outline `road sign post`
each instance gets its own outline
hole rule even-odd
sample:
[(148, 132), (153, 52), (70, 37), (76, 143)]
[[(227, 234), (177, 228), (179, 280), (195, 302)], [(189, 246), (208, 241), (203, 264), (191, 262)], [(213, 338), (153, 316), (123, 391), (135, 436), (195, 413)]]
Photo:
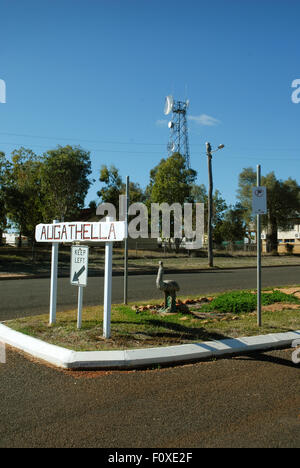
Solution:
[(104, 306), (103, 329), (103, 335), (106, 339), (110, 337), (111, 324), (110, 326), (111, 320), (111, 302), (112, 280), (112, 243), (105, 243), (105, 269), (104, 292)]
[[(112, 242), (106, 242), (105, 247), (105, 268), (104, 291), (104, 305), (103, 328), (103, 335), (106, 339), (110, 337), (111, 323), (111, 302), (112, 280)], [(107, 222), (112, 221), (112, 218), (107, 217), (106, 220)]]
[[(71, 242), (76, 243), (94, 243), (105, 242), (105, 271), (104, 304), (104, 334), (105, 338), (110, 338), (111, 297), (112, 279), (112, 250), (113, 242), (122, 242), (127, 236), (127, 231), (125, 221), (115, 221), (111, 218), (106, 218), (106, 222), (60, 222), (56, 221), (52, 224), (40, 224), (36, 226), (35, 233), (35, 238), (37, 242), (52, 243), (51, 287), (50, 306), (50, 323), (54, 323), (56, 315), (56, 299), (57, 277), (58, 249), (59, 243), (67, 243)], [(74, 253), (71, 262), (71, 275), (70, 282), (78, 287), (78, 318), (77, 322), (79, 329), (81, 325), (81, 316), (83, 293), (83, 287), (87, 285), (88, 259), (88, 247), (81, 245), (73, 245)]]
[(266, 187), (261, 187), (261, 166), (257, 164), (257, 186), (253, 188), (252, 199), (252, 214), (257, 216), (257, 324), (259, 327), (262, 325), (261, 302), (261, 288), (262, 287), (261, 274), (261, 220), (260, 216), (267, 213), (267, 204)]
[[(261, 223), (260, 214), (257, 214), (257, 324), (259, 327), (262, 325), (261, 308), (261, 253)], [(258, 166), (257, 169), (257, 186), (260, 186), (261, 182), (260, 166)]]
[(78, 306), (77, 323), (77, 329), (81, 329), (82, 319), (82, 313), (83, 295), (83, 288), (84, 287), (80, 286), (78, 288)]
[[(58, 247), (59, 247), (57, 243), (52, 243), (51, 264), (51, 268), (50, 291), (50, 296), (49, 319), (49, 324), (52, 325), (56, 322), (56, 316), (57, 294), (57, 285), (58, 263)], [(54, 219), (53, 224), (57, 224), (59, 221)]]
[(81, 329), (82, 319), (83, 290), (83, 287), (87, 287), (88, 269), (88, 258), (89, 246), (75, 245), (71, 249), (71, 266), (70, 281), (72, 285), (78, 286), (78, 304), (77, 325), (77, 329)]

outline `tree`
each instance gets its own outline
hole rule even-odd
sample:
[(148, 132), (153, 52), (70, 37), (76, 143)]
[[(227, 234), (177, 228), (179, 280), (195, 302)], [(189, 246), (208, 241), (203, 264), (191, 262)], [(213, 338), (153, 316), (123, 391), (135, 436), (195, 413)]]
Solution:
[(109, 167), (106, 165), (102, 165), (100, 170), (100, 174), (99, 181), (105, 185), (97, 192), (98, 197), (100, 197), (102, 203), (109, 203), (113, 204), (116, 210), (119, 208), (119, 197), (122, 191), (122, 185), (123, 187), (122, 179), (117, 168), (113, 164)]
[(84, 150), (79, 146), (73, 147), (68, 145), (64, 147), (60, 146), (53, 150), (50, 150), (43, 155), (42, 163), (40, 172), (41, 178), (41, 188), (44, 203), (42, 209), (44, 219), (50, 223), (54, 218), (61, 221), (74, 220), (78, 215), (80, 210), (84, 205), (84, 201), (92, 181), (88, 178), (91, 173), (91, 168), (90, 153)]
[[(213, 197), (213, 219), (212, 217), (213, 235), (214, 241), (218, 243), (218, 239), (214, 237), (216, 237), (214, 232), (215, 228), (223, 219), (224, 213), (227, 208), (226, 202), (223, 198), (219, 190), (215, 190)], [(199, 185), (193, 184), (192, 187), (191, 193), (194, 203), (204, 203), (204, 224), (205, 222), (204, 230), (207, 234), (208, 207), (208, 197), (207, 190), (204, 184)]]
[(5, 204), (5, 177), (7, 169), (8, 161), (7, 161), (4, 153), (0, 151), (0, 246), (2, 243), (2, 238), (3, 232), (7, 226), (7, 212)]
[[(277, 255), (278, 242), (277, 237), (278, 229), (289, 229), (293, 224), (293, 218), (299, 217), (300, 211), (300, 188), (296, 180), (290, 178), (285, 181), (277, 179), (274, 172), (271, 172), (261, 179), (261, 185), (267, 187), (267, 207), (268, 211), (267, 215), (262, 216), (262, 225), (267, 229), (267, 251)], [(256, 185), (256, 173), (253, 168), (245, 168), (239, 176), (239, 181), (238, 198), (246, 210), (244, 218), (248, 224), (253, 217), (251, 213), (252, 207), (252, 187)]]
[(223, 219), (218, 222), (214, 230), (215, 240), (219, 244), (224, 241), (228, 241), (231, 243), (242, 240), (244, 239), (246, 232), (246, 225), (244, 219), (245, 208), (239, 203), (238, 203), (233, 206), (230, 206), (224, 215)]
[[(136, 202), (144, 203), (146, 200), (146, 195), (145, 193), (138, 183), (130, 181), (129, 184), (129, 193), (130, 203), (138, 203)], [(126, 194), (125, 193), (126, 189), (126, 185), (125, 182), (122, 186), (122, 193)]]
[[(119, 210), (119, 195), (126, 195), (126, 183), (124, 183), (118, 169), (113, 165), (109, 167), (106, 165), (102, 165), (100, 170), (100, 174), (99, 181), (104, 184), (97, 194), (100, 198), (102, 203), (110, 203), (116, 208), (116, 214)], [(145, 194), (141, 188), (138, 183), (130, 181), (129, 184), (129, 195), (130, 203), (144, 202), (146, 197)]]
[(97, 204), (95, 200), (91, 200), (93, 201), (90, 201), (89, 206), (89, 208), (92, 212), (94, 216), (95, 212), (96, 214)]
[[(150, 182), (146, 190), (148, 207), (152, 203), (156, 203), (160, 204), (165, 203), (170, 206), (176, 203), (182, 205), (185, 203), (193, 202), (192, 193), (192, 185), (196, 178), (196, 171), (192, 170), (187, 167), (185, 158), (179, 153), (175, 153), (167, 159), (162, 159), (158, 165), (150, 171)], [(170, 214), (170, 234), (172, 238), (174, 235), (176, 213), (174, 212)], [(179, 224), (179, 219), (177, 223)]]
[(21, 147), (19, 150), (15, 150), (12, 154), (11, 163), (6, 163), (4, 187), (4, 200), (8, 218), (17, 226), (19, 233), (19, 246), (21, 246), (22, 235), (26, 235), (32, 240), (34, 236), (35, 225), (41, 221), (41, 214), (42, 202), (40, 190), (40, 182), (39, 175), (41, 164), (41, 159), (32, 150)]
[(150, 196), (151, 202), (158, 203), (166, 203), (171, 204), (176, 202), (182, 204), (185, 202), (193, 202), (191, 193), (192, 185), (196, 178), (196, 171), (187, 168), (185, 158), (179, 153), (175, 153), (167, 159), (162, 159), (159, 165), (152, 170), (150, 174), (150, 187), (149, 187), (151, 194)]

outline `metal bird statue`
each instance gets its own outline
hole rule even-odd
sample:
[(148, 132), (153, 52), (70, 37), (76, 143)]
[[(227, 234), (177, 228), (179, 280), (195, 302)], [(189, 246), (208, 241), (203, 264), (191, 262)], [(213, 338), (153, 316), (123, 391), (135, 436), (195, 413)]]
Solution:
[(156, 281), (156, 285), (158, 289), (164, 292), (165, 296), (165, 305), (164, 310), (169, 312), (173, 312), (176, 311), (176, 292), (180, 290), (180, 288), (177, 282), (173, 280), (163, 280), (164, 269), (163, 268), (163, 262), (159, 260), (159, 268)]

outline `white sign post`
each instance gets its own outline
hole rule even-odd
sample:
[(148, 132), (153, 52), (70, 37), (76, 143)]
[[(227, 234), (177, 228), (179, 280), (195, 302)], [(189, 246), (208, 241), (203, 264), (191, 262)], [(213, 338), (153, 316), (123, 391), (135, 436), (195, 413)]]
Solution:
[(259, 327), (262, 325), (261, 312), (261, 290), (262, 286), (261, 277), (261, 221), (260, 216), (263, 214), (267, 214), (267, 194), (266, 187), (261, 187), (261, 166), (257, 164), (257, 186), (253, 188), (252, 193), (252, 214), (257, 216), (257, 234), (256, 238), (257, 246), (257, 324)]
[(78, 303), (77, 328), (80, 329), (82, 321), (82, 314), (83, 292), (83, 287), (87, 287), (88, 269), (88, 255), (89, 247), (87, 246), (77, 245), (71, 247), (71, 259), (70, 280), (71, 284), (78, 286)]
[(80, 286), (78, 288), (78, 305), (77, 322), (77, 329), (81, 329), (82, 319), (82, 313), (83, 295), (83, 288), (84, 287)]
[(104, 290), (104, 306), (103, 329), (103, 335), (106, 339), (110, 337), (111, 309), (111, 302), (112, 280), (112, 243), (107, 242), (105, 245), (105, 267)]
[[(49, 324), (52, 325), (56, 322), (56, 314), (57, 292), (57, 282), (58, 260), (58, 247), (59, 247), (57, 243), (52, 243), (51, 264), (51, 268), (50, 291), (50, 297)], [(54, 219), (53, 224), (55, 225), (59, 221), (55, 220)]]
[[(111, 299), (112, 277), (112, 243), (116, 241), (123, 241), (127, 234), (126, 223), (123, 221), (113, 221), (112, 218), (106, 218), (105, 222), (61, 222), (56, 221), (52, 224), (40, 224), (36, 226), (35, 235), (36, 242), (52, 243), (51, 287), (50, 306), (50, 323), (54, 323), (56, 315), (56, 295), (57, 273), (57, 265), (58, 243), (78, 242), (82, 243), (86, 242), (93, 243), (105, 242), (105, 269), (104, 292), (104, 324), (103, 329), (105, 338), (110, 338)], [(79, 261), (72, 263), (71, 274), (71, 283), (75, 284), (79, 287), (78, 294), (78, 310), (82, 311), (82, 298), (83, 294), (82, 287), (86, 286), (87, 278), (87, 260), (83, 262), (82, 258), (88, 259), (88, 255), (79, 255), (79, 246), (76, 246), (78, 253), (73, 257)], [(81, 325), (81, 312), (78, 316), (77, 325), (79, 329)], [(86, 249), (87, 247), (81, 245), (80, 249)]]

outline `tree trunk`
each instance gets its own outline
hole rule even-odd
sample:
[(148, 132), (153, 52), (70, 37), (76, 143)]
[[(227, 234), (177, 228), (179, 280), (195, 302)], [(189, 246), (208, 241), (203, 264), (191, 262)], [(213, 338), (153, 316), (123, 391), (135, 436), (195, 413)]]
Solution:
[(277, 236), (278, 234), (278, 230), (277, 221), (275, 217), (269, 216), (268, 223), (268, 232), (266, 241), (267, 245), (267, 252), (272, 254), (273, 255), (278, 255), (278, 240)]
[(20, 230), (18, 240), (18, 248), (21, 248), (22, 246), (22, 234)]

